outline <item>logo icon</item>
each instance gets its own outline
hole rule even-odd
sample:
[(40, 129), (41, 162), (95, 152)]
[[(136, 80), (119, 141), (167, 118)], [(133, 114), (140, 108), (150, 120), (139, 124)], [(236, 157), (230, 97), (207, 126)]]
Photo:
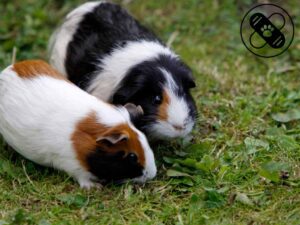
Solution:
[(293, 40), (294, 34), (294, 25), (292, 20), (288, 13), (282, 8), (276, 5), (272, 4), (262, 4), (254, 7), (247, 12), (242, 21), (240, 31), (242, 40), (247, 49), (254, 54), (258, 56), (268, 58), (277, 56), (281, 54), (288, 49), (291, 44)]

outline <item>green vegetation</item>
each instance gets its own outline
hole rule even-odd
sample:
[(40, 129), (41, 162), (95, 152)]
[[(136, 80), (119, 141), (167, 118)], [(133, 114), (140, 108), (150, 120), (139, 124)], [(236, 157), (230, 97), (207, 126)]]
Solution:
[[(300, 224), (300, 218), (300, 72), (300, 6), (297, 0), (281, 1), (285, 9), (293, 16), (296, 27), (295, 39), (289, 50), (279, 57), (268, 59), (259, 58), (248, 52), (241, 41), (239, 31), (240, 23), (244, 14), (255, 1), (213, 0), (162, 1), (148, 0), (126, 1), (122, 2), (139, 20), (152, 29), (166, 42), (174, 37), (172, 46), (192, 68), (197, 81), (197, 87), (193, 92), (199, 111), (199, 119), (190, 141), (177, 141), (156, 144), (155, 150), (159, 172), (157, 178), (144, 186), (140, 186), (129, 183), (121, 186), (106, 186), (101, 189), (81, 190), (75, 182), (63, 173), (33, 164), (12, 151), (2, 142), (0, 152), (0, 224), (179, 224)], [(11, 63), (13, 48), (17, 49), (16, 59), (47, 58), (46, 49), (49, 36), (67, 12), (84, 1), (5, 0), (0, 2), (0, 64), (2, 69)]]

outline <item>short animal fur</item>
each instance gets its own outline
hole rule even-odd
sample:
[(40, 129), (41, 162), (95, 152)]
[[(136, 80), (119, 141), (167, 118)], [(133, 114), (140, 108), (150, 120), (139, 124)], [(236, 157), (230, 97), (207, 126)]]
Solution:
[[(138, 182), (143, 182), (156, 176), (156, 168), (153, 154), (144, 135), (134, 127), (130, 121), (128, 111), (123, 107), (117, 107), (103, 102), (85, 92), (67, 80), (45, 62), (38, 60), (28, 60), (11, 65), (0, 74), (0, 132), (8, 143), (18, 152), (25, 157), (39, 164), (52, 167), (66, 172), (77, 180), (81, 187), (91, 188), (99, 181), (123, 181), (129, 179)], [(131, 103), (130, 110), (135, 109)]]

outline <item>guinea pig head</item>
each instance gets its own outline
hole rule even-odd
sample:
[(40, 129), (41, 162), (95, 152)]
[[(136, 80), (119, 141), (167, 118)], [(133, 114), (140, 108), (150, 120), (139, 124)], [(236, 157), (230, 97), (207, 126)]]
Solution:
[(116, 104), (125, 104), (131, 102), (142, 107), (144, 114), (138, 118), (140, 120), (133, 121), (138, 128), (147, 134), (147, 136), (153, 139), (165, 139), (186, 136), (192, 129), (194, 125), (196, 116), (196, 107), (193, 99), (190, 93), (190, 89), (196, 86), (190, 69), (182, 62), (177, 58), (165, 55), (161, 55), (153, 60), (143, 62), (135, 66), (128, 72), (123, 81), (114, 95), (112, 101)]
[(133, 127), (130, 123), (123, 123), (109, 127), (106, 125), (100, 123), (97, 119), (96, 113), (92, 113), (87, 117), (80, 121), (72, 138), (75, 149), (79, 160), (81, 164), (85, 168), (100, 180), (107, 182), (122, 182), (131, 179), (134, 181), (142, 183), (153, 178), (156, 174), (156, 168), (153, 153), (144, 135)]

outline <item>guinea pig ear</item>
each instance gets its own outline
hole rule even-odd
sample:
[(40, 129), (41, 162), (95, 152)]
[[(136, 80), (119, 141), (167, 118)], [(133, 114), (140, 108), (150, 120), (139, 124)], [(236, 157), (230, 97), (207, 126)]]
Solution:
[(131, 72), (130, 71), (124, 80), (123, 80), (121, 85), (118, 89), (113, 96), (112, 101), (115, 104), (119, 104), (123, 105), (131, 101), (131, 99), (138, 91), (142, 89), (144, 85), (146, 80), (141, 71), (137, 69), (133, 69)]
[(118, 90), (117, 91), (114, 95), (112, 101), (115, 104), (122, 104), (122, 105), (129, 101), (131, 97), (137, 93), (139, 89), (138, 87), (127, 86), (123, 86)]
[(190, 70), (187, 66), (187, 69), (184, 74), (183, 79), (183, 85), (188, 88), (195, 88), (196, 86), (195, 79), (192, 73), (191, 68)]
[(109, 145), (114, 145), (122, 141), (128, 140), (128, 138), (129, 138), (127, 134), (121, 133), (112, 133), (114, 134), (109, 134), (102, 137), (100, 137), (95, 141), (99, 144), (105, 144), (111, 146)]
[(141, 105), (137, 106), (136, 105), (132, 103), (128, 103), (123, 106), (126, 108), (130, 115), (130, 117), (136, 118), (141, 116), (145, 113), (144, 112), (141, 106), (139, 106)]
[(196, 86), (195, 80), (194, 79), (190, 79), (188, 82), (188, 87), (191, 88), (195, 88)]

